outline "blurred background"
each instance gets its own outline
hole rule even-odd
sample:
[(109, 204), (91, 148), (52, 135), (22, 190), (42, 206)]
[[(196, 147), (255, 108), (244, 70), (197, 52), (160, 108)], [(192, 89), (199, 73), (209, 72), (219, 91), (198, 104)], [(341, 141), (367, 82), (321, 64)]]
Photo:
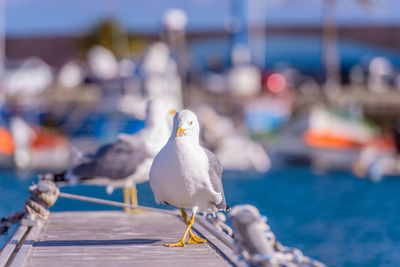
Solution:
[[(400, 207), (400, 196), (396, 193), (400, 183), (400, 132), (400, 2), (396, 0), (168, 0), (161, 1), (95, 0), (75, 1), (25, 0), (0, 0), (0, 218), (21, 208), (28, 193), (26, 188), (43, 172), (64, 170), (72, 166), (77, 154), (90, 153), (99, 146), (116, 140), (120, 133), (132, 134), (143, 128), (147, 100), (158, 98), (177, 109), (188, 108), (197, 114), (202, 125), (201, 144), (215, 152), (225, 169), (223, 181), (229, 205), (248, 203), (255, 205), (267, 217), (272, 229), (283, 244), (300, 248), (304, 253), (331, 266), (398, 266), (400, 262), (400, 217), (395, 213)], [(67, 192), (120, 200), (121, 189), (108, 196), (104, 187), (78, 185), (61, 188)], [(52, 211), (104, 209), (106, 207), (59, 199)], [(139, 203), (156, 207), (148, 182), (138, 185)], [(0, 248), (10, 236), (0, 236)]]

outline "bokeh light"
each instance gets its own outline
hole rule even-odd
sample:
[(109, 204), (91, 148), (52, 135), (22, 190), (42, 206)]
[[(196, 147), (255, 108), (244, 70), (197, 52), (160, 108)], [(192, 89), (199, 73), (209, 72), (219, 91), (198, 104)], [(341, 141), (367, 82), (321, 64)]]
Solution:
[(284, 76), (280, 74), (276, 73), (269, 76), (266, 81), (266, 85), (267, 89), (271, 91), (271, 92), (278, 93), (282, 92), (286, 87), (286, 81)]

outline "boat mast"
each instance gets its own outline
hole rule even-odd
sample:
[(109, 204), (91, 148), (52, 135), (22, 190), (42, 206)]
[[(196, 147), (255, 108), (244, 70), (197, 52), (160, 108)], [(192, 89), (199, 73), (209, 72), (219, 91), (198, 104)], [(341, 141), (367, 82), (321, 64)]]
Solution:
[(323, 43), (323, 53), (325, 68), (326, 77), (325, 88), (325, 92), (329, 100), (330, 99), (338, 94), (340, 90), (340, 63), (338, 49), (338, 33), (336, 17), (335, 13), (336, 9), (336, 0), (324, 0), (323, 5), (323, 31), (322, 35)]
[(7, 0), (0, 0), (0, 109), (2, 105), (4, 100), (5, 94), (4, 82), (5, 60), (5, 34), (6, 36), (5, 29), (5, 10), (6, 6), (5, 1)]

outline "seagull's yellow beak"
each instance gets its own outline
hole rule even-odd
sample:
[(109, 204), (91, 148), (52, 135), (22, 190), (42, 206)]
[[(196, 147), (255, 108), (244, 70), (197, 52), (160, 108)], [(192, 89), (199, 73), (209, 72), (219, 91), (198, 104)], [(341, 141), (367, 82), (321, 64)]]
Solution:
[(171, 115), (175, 115), (177, 112), (178, 111), (174, 109), (170, 109), (172, 110), (169, 110), (169, 112)]
[(186, 131), (179, 126), (177, 130), (176, 137), (177, 137), (181, 135)]

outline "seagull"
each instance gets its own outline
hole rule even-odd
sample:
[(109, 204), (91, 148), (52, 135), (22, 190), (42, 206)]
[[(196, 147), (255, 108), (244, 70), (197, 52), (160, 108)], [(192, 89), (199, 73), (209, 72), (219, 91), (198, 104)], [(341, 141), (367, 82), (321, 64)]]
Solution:
[[(60, 174), (44, 174), (41, 179), (50, 179), (56, 182), (78, 183), (80, 182), (88, 184), (107, 185), (107, 192), (111, 193), (115, 187), (124, 187), (124, 203), (138, 206), (136, 184), (144, 182), (148, 180), (151, 165), (154, 158), (167, 141), (169, 136), (171, 127), (168, 121), (168, 111), (164, 103), (159, 100), (152, 100), (147, 103), (145, 128), (134, 134), (120, 134), (118, 140), (114, 142), (100, 147), (96, 152), (91, 155), (86, 155), (80, 164)], [(126, 207), (125, 212), (141, 212), (138, 210), (132, 210)], [(176, 110), (170, 110), (169, 113), (175, 114)]]
[[(155, 197), (156, 202), (174, 206), (180, 208), (182, 216), (187, 226), (185, 233), (179, 242), (164, 245), (170, 247), (181, 247), (185, 246), (185, 240), (189, 233), (189, 239), (188, 244), (206, 243), (208, 241), (195, 235), (191, 230), (197, 212), (202, 212), (203, 214), (212, 213), (229, 208), (226, 204), (221, 178), (223, 170), (221, 165), (216, 156), (210, 151), (199, 145), (200, 126), (196, 115), (192, 112), (188, 110), (181, 110), (174, 116), (172, 133), (167, 143), (160, 151), (155, 158), (150, 170), (150, 185)], [(192, 213), (190, 220), (184, 209), (191, 209)]]

